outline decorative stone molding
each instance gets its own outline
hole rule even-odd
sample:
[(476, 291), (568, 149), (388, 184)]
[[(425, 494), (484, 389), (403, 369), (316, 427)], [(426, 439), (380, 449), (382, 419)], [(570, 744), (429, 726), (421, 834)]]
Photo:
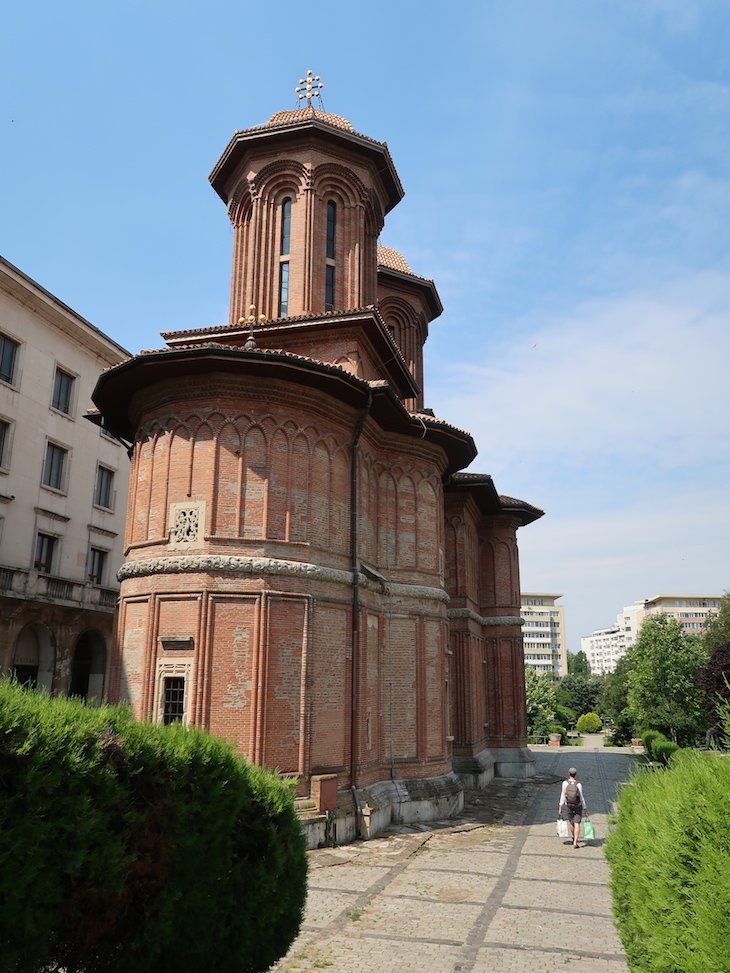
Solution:
[(451, 619), (464, 618), (483, 626), (499, 626), (522, 625), (522, 618), (519, 616), (483, 616), (469, 609), (460, 609), (448, 609), (448, 617)]
[[(128, 579), (163, 574), (203, 573), (214, 572), (244, 575), (254, 575), (263, 574), (321, 581), (351, 586), (353, 582), (352, 572), (331, 568), (326, 568), (311, 563), (256, 556), (210, 555), (184, 555), (154, 558), (124, 563), (117, 576), (120, 582)], [(363, 573), (358, 573), (358, 582), (362, 588), (377, 590), (396, 598), (420, 599), (448, 602), (449, 594), (441, 588), (431, 586), (376, 582)]]
[(162, 723), (164, 715), (164, 697), (165, 679), (169, 677), (178, 677), (184, 679), (183, 705), (184, 709), (182, 723), (187, 726), (189, 722), (189, 707), (192, 687), (193, 663), (192, 658), (173, 662), (158, 659), (155, 675), (154, 707), (153, 722)]

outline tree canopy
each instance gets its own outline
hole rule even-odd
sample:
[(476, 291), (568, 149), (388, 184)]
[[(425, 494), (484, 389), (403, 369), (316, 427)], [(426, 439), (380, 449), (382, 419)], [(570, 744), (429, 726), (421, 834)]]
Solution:
[(634, 734), (634, 721), (628, 703), (629, 675), (632, 664), (632, 656), (630, 650), (618, 660), (615, 670), (605, 676), (598, 702), (598, 709), (612, 724), (611, 734), (615, 743), (624, 743), (629, 741)]
[(721, 598), (719, 612), (710, 616), (705, 624), (702, 635), (702, 639), (709, 655), (716, 649), (725, 644), (730, 642), (730, 591)]
[(582, 650), (576, 653), (568, 653), (568, 675), (579, 675), (590, 676), (590, 666), (585, 652)]
[(697, 683), (697, 675), (707, 659), (707, 652), (702, 641), (697, 637), (685, 634), (680, 623), (664, 614), (657, 614), (645, 618), (630, 656), (628, 679), (628, 704), (636, 725), (644, 729), (652, 728), (662, 731), (675, 742), (690, 742), (706, 727), (706, 717), (702, 708), (702, 692)]
[(555, 687), (550, 676), (546, 674), (538, 674), (531, 666), (525, 666), (525, 679), (528, 735), (548, 735), (555, 720), (555, 713), (557, 702)]
[(581, 715), (596, 709), (599, 696), (604, 682), (600, 677), (576, 673), (565, 676), (558, 682), (557, 693), (558, 703), (562, 706), (574, 711), (577, 718)]

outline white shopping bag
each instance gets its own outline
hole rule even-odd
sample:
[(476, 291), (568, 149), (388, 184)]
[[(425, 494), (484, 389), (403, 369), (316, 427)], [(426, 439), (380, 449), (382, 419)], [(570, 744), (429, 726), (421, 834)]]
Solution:
[(567, 838), (569, 835), (569, 831), (568, 822), (561, 818), (557, 818), (557, 836), (561, 838)]

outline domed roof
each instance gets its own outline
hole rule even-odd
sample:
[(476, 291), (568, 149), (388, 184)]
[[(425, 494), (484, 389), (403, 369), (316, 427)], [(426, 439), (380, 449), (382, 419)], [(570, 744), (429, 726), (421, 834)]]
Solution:
[(355, 131), (351, 123), (341, 116), (323, 111), (308, 106), (300, 108), (280, 111), (271, 116), (264, 127), (276, 127), (303, 121), (314, 120), (321, 121), (338, 128), (354, 133)]
[(413, 275), (413, 271), (408, 263), (402, 255), (394, 249), (380, 244), (377, 245), (377, 263), (381, 266), (407, 274)]

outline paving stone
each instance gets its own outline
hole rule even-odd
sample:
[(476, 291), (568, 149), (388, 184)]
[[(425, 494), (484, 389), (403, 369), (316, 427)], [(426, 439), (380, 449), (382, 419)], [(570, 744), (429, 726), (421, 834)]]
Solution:
[[(632, 755), (591, 748), (535, 752), (539, 775), (528, 781), (496, 781), (484, 792), (470, 792), (460, 817), (415, 828), (402, 827), (375, 840), (310, 853), (309, 890), (302, 932), (286, 958), (272, 968), (272, 973), (309, 973), (314, 970), (348, 973), (562, 973), (572, 966), (582, 973), (629, 973), (613, 922), (608, 866), (602, 853), (608, 826), (608, 814), (620, 784), (630, 776)], [(599, 838), (577, 850), (554, 834), (560, 783), (569, 764), (577, 766)]]

